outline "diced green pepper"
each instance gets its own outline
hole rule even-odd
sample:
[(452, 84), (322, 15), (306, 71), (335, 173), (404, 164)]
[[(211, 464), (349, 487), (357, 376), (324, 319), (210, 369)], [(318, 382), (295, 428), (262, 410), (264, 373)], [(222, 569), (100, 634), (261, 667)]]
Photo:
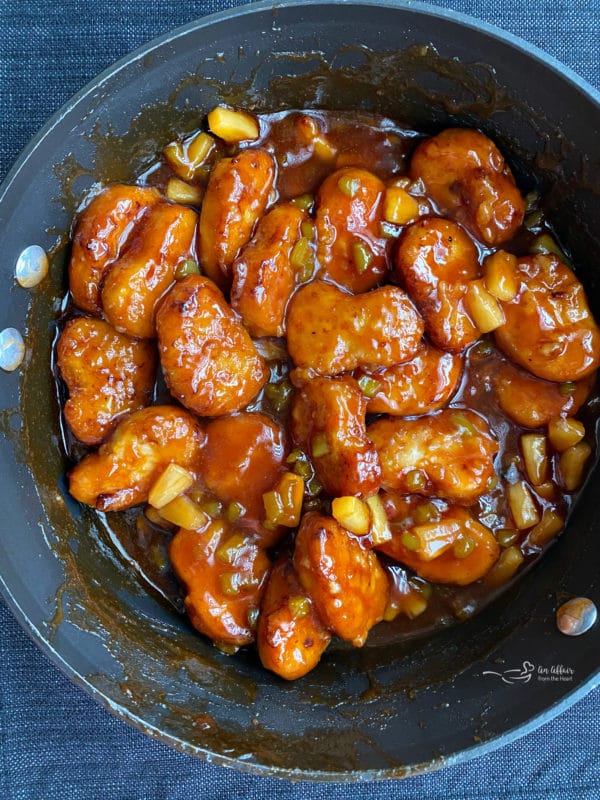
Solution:
[(343, 194), (350, 198), (355, 197), (359, 190), (361, 185), (359, 179), (350, 175), (345, 175), (338, 180), (338, 187)]
[(381, 388), (381, 383), (371, 376), (367, 375), (363, 375), (357, 381), (362, 393), (369, 398), (373, 398), (378, 393)]
[(364, 273), (370, 265), (373, 259), (373, 254), (369, 247), (363, 242), (357, 242), (353, 248), (353, 259), (357, 272), (360, 274)]
[(198, 264), (195, 260), (191, 259), (187, 259), (178, 265), (175, 271), (175, 276), (176, 280), (180, 280), (190, 275), (196, 274), (200, 274), (200, 269)]

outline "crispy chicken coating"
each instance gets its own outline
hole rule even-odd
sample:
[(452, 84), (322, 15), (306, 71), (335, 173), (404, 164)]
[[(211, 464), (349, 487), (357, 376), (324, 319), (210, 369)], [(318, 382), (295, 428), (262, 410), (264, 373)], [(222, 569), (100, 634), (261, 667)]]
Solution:
[(386, 239), (381, 235), (380, 224), (382, 220), (385, 187), (382, 181), (370, 172), (354, 167), (347, 167), (331, 174), (322, 183), (317, 196), (316, 225), (318, 242), (317, 255), (321, 268), (320, 275), (333, 281), (354, 293), (367, 291), (381, 282), (387, 272)]
[(354, 379), (348, 377), (339, 379), (317, 378), (308, 381), (294, 397), (291, 413), (291, 432), (296, 444), (304, 450), (310, 457), (318, 479), (328, 493), (334, 496), (358, 495), (368, 496), (377, 492), (380, 484), (381, 470), (377, 453), (373, 444), (367, 437), (365, 421), (367, 405), (366, 400)]
[(186, 590), (185, 607), (192, 624), (197, 630), (211, 638), (218, 645), (238, 648), (254, 641), (259, 606), (270, 566), (268, 556), (254, 538), (221, 521), (213, 521), (202, 531), (180, 529), (171, 542), (169, 552), (174, 571)]
[(446, 405), (456, 391), (462, 374), (463, 360), (459, 355), (443, 351), (425, 343), (421, 350), (409, 361), (390, 367), (382, 367), (375, 370), (359, 370), (356, 377), (370, 379), (371, 387), (367, 408), (368, 413), (386, 413), (397, 416), (422, 415), (439, 409)]
[(489, 480), (494, 474), (493, 458), (498, 451), (498, 444), (484, 418), (471, 410), (450, 408), (429, 416), (416, 419), (382, 418), (368, 426), (367, 433), (378, 451), (382, 468), (382, 487), (391, 490), (441, 497), (463, 505), (469, 505), (485, 492)]
[(557, 417), (575, 414), (587, 399), (594, 385), (595, 373), (590, 374), (582, 380), (567, 386), (542, 380), (508, 362), (502, 365), (494, 377), (495, 393), (498, 404), (504, 413), (521, 426), (532, 429), (544, 426)]
[(103, 278), (111, 265), (120, 255), (136, 227), (151, 208), (158, 203), (160, 196), (156, 189), (118, 184), (107, 188), (93, 198), (79, 216), (74, 230), (69, 268), (69, 286), (74, 302), (79, 308), (96, 316), (103, 315), (100, 294)]
[(325, 626), (338, 636), (358, 647), (365, 643), (369, 630), (383, 618), (389, 590), (387, 577), (374, 552), (363, 547), (356, 537), (346, 531), (331, 517), (310, 512), (305, 514), (295, 540), (294, 563), (301, 584), (312, 599), (318, 614)]
[(189, 471), (194, 475), (198, 475), (201, 450), (206, 438), (202, 429), (187, 412), (174, 406), (164, 405), (144, 408), (121, 420), (107, 442), (96, 452), (85, 456), (69, 473), (69, 490), (75, 499), (103, 511), (113, 511), (125, 509), (146, 502), (151, 486), (170, 463), (175, 463)]
[(206, 427), (207, 440), (202, 454), (201, 465), (202, 478), (207, 487), (224, 503), (239, 503), (243, 508), (243, 518), (247, 520), (264, 520), (265, 514), (262, 495), (274, 487), (286, 468), (287, 443), (284, 429), (264, 414), (255, 412), (243, 412), (238, 414), (224, 417), (211, 421)]
[(144, 407), (150, 400), (154, 383), (157, 359), (154, 345), (147, 341), (133, 339), (117, 332), (106, 322), (95, 318), (77, 317), (67, 323), (57, 344), (57, 364), (69, 391), (69, 398), (63, 408), (65, 418), (75, 437), (87, 445), (98, 445), (110, 434), (123, 414)]
[(242, 151), (234, 157), (220, 160), (211, 172), (200, 215), (198, 250), (203, 270), (220, 288), (227, 288), (231, 282), (231, 266), (243, 246), (250, 240), (255, 224), (265, 210), (275, 177), (275, 163), (271, 155), (263, 150), (250, 148)]
[(399, 240), (395, 258), (396, 273), (400, 282), (406, 289), (424, 318), (427, 333), (434, 345), (445, 350), (460, 352), (479, 337), (479, 331), (465, 310), (464, 301), (469, 281), (478, 277), (478, 256), (476, 247), (464, 230), (454, 223), (438, 217), (428, 217), (410, 225)]
[(254, 236), (233, 263), (232, 268), (233, 282), (231, 290), (231, 305), (240, 315), (249, 333), (254, 337), (270, 336), (279, 337), (284, 335), (285, 329), (284, 323), (286, 306), (300, 278), (299, 270), (290, 262), (295, 247), (302, 237), (301, 226), (308, 216), (290, 202), (274, 207), (259, 222)]
[(331, 640), (331, 634), (324, 626), (316, 612), (314, 604), (301, 585), (289, 555), (284, 554), (272, 568), (262, 601), (257, 634), (258, 653), (263, 666), (286, 680), (294, 680), (306, 674), (316, 666)]
[(515, 183), (511, 172), (502, 155), (494, 143), (479, 131), (467, 129), (448, 129), (422, 143), (416, 149), (411, 162), (410, 173), (413, 180), (422, 180), (427, 192), (442, 213), (446, 213), (464, 226), (479, 240), (490, 246), (496, 246), (513, 237), (524, 220), (525, 203)]
[(455, 506), (451, 506), (440, 512), (438, 518), (426, 523), (415, 523), (414, 512), (422, 501), (418, 498), (388, 498), (384, 505), (393, 526), (393, 539), (376, 547), (382, 552), (412, 569), (421, 577), (431, 582), (460, 585), (467, 585), (482, 578), (491, 568), (499, 556), (500, 548), (491, 530), (474, 519), (466, 509)]
[(150, 338), (156, 336), (155, 315), (158, 302), (174, 281), (178, 265), (193, 256), (193, 249), (197, 218), (196, 212), (189, 207), (160, 203), (151, 209), (136, 229), (121, 257), (114, 262), (105, 276), (101, 294), (102, 307), (107, 321), (119, 331), (135, 337)]
[(502, 303), (506, 320), (495, 332), (496, 343), (514, 361), (538, 377), (557, 382), (578, 381), (598, 369), (600, 362), (600, 331), (590, 311), (584, 289), (572, 270), (553, 255), (538, 255), (518, 259), (517, 265), (518, 276), (521, 282), (519, 291), (513, 300)]
[(302, 287), (296, 292), (288, 306), (287, 323), (288, 352), (297, 367), (319, 375), (334, 375), (353, 370), (360, 366), (390, 366), (411, 359), (418, 350), (424, 327), (423, 322), (408, 296), (399, 288), (386, 286), (361, 295), (351, 295), (326, 282), (317, 280)]
[(172, 394), (185, 406), (201, 416), (220, 416), (243, 409), (259, 392), (269, 377), (267, 367), (237, 315), (232, 311), (217, 286), (209, 279), (196, 275), (190, 275), (176, 283), (161, 303), (156, 318), (160, 359), (166, 382)]

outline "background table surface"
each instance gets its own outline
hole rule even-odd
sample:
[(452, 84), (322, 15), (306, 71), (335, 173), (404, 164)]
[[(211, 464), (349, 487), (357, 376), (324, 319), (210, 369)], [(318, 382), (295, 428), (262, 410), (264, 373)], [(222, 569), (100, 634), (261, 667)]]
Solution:
[[(200, 762), (149, 739), (105, 711), (59, 673), (27, 638), (4, 605), (0, 602), (0, 800), (90, 800), (216, 798), (398, 798), (506, 800), (600, 798), (600, 688), (554, 720), (520, 740), (489, 755), (424, 776), (366, 786), (295, 784), (255, 777)], [(53, 112), (100, 71), (148, 39), (201, 16), (237, 4), (235, 0), (153, 0), (62, 0), (53, 4), (44, 0), (0, 0), (0, 181), (22, 148)], [(486, 0), (438, 0), (438, 5), (466, 13), (503, 28), (546, 50), (599, 88), (598, 44), (600, 32), (600, 0), (507, 0), (503, 3)]]

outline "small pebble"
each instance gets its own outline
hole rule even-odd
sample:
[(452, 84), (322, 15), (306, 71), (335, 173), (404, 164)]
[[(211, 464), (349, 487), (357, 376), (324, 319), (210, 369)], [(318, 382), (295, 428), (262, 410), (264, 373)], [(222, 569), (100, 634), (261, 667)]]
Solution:
[(43, 248), (38, 245), (31, 245), (23, 250), (18, 259), (15, 270), (15, 276), (17, 281), (21, 287), (29, 289), (36, 286), (48, 275), (49, 265), (48, 257)]
[(577, 636), (585, 633), (592, 628), (596, 621), (597, 617), (597, 610), (595, 604), (587, 598), (580, 597), (571, 599), (559, 607), (556, 614), (557, 626), (562, 633), (569, 636)]
[(21, 364), (24, 358), (25, 352), (25, 345), (22, 337), (19, 331), (14, 328), (9, 327), (0, 332), (0, 368), (8, 372), (16, 370)]

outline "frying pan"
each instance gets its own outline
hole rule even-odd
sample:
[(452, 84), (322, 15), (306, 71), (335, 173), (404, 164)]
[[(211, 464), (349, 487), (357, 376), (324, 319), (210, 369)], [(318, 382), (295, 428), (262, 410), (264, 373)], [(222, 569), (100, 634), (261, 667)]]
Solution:
[[(270, 775), (328, 780), (362, 780), (406, 775), (435, 768), (492, 749), (560, 712), (599, 682), (599, 626), (576, 639), (557, 632), (554, 613), (561, 601), (580, 594), (600, 603), (596, 532), (600, 517), (593, 490), (599, 479), (596, 466), (563, 535), (542, 561), (478, 616), (430, 637), (406, 640), (376, 631), (361, 651), (334, 645), (314, 672), (290, 685), (263, 671), (252, 652), (230, 658), (218, 652), (138, 578), (134, 564), (112, 546), (101, 518), (77, 505), (67, 494), (50, 363), (54, 324), (65, 289), (68, 228), (78, 204), (96, 180), (131, 180), (169, 139), (196, 128), (205, 112), (219, 100), (267, 111), (284, 107), (369, 108), (431, 133), (449, 124), (476, 125), (494, 138), (507, 155), (523, 189), (541, 188), (548, 214), (562, 242), (569, 247), (597, 317), (600, 313), (600, 293), (594, 261), (600, 228), (598, 141), (600, 130), (600, 101), (595, 91), (536, 51), (481, 25), (424, 5), (360, 2), (295, 2), (279, 7), (261, 3), (209, 17), (155, 41), (107, 71), (63, 108), (27, 148), (0, 190), (0, 243), (4, 264), (13, 264), (24, 247), (38, 241), (52, 253), (50, 274), (43, 287), (29, 293), (17, 287), (9, 271), (1, 273), (0, 319), (24, 332), (28, 354), (19, 372), (0, 375), (0, 479), (3, 490), (0, 554), (1, 589), (16, 617), (54, 662), (109, 709), (168, 744), (219, 763)], [(510, 676), (528, 672), (534, 666), (530, 681), (510, 681)]]

